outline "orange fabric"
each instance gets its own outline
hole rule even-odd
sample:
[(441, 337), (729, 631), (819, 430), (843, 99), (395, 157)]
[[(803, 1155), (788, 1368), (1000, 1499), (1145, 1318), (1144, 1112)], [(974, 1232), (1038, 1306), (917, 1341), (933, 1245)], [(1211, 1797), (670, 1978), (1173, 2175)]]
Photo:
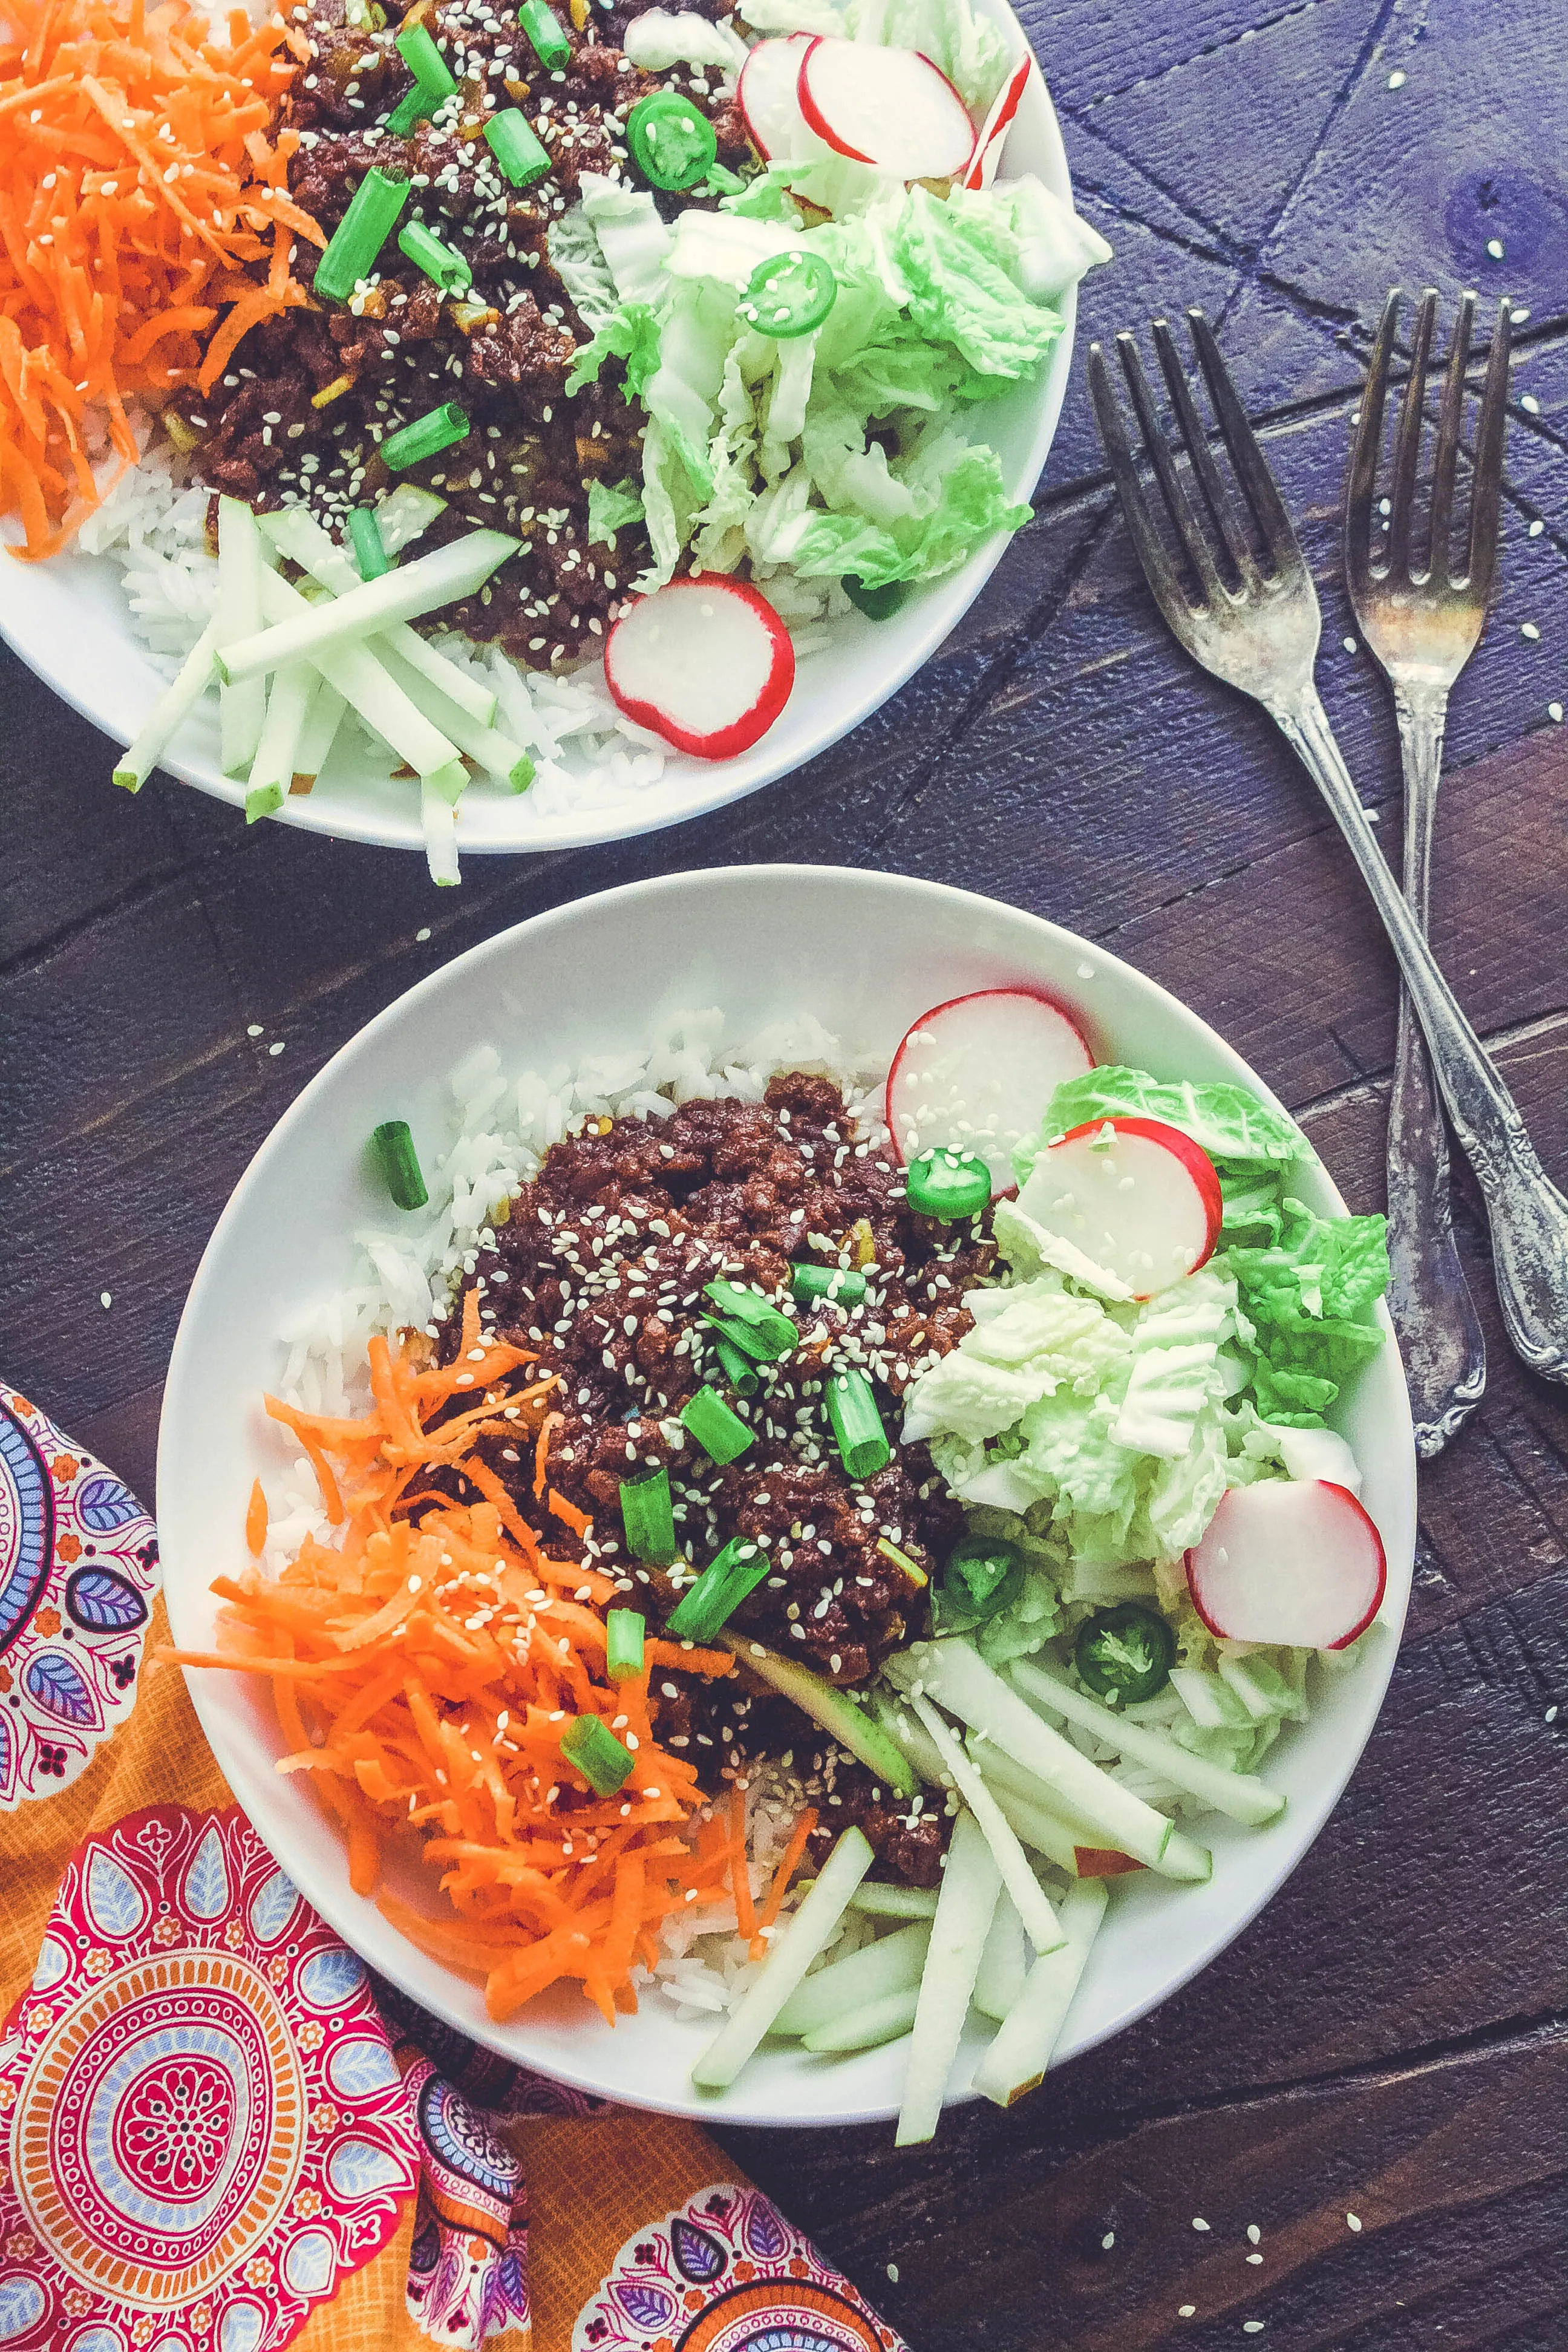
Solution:
[[(695, 2126), (624, 2110), (595, 2118), (532, 2118), (506, 2126), (504, 2135), (524, 2158), (530, 2201), (530, 2285), (535, 2311), (531, 2335), (516, 2329), (489, 2338), (488, 2352), (569, 2352), (575, 2318), (627, 2238), (710, 2182), (743, 2179)], [(195, 1809), (224, 1808), (234, 1802), (195, 1717), (182, 1672), (146, 1664), (134, 1712), (74, 1783), (0, 1818), (0, 2014), (9, 2008), (31, 1979), (63, 1866), (82, 1840), (144, 1807), (172, 1801)], [(302, 2352), (431, 2352), (431, 2338), (414, 2323), (405, 2296), (416, 2205), (410, 2200), (397, 2235), (310, 2316), (292, 2343)], [(149, 1629), (148, 1658), (171, 1638), (161, 1599)], [(595, 2183), (592, 2200), (582, 2195), (585, 2179)], [(584, 2136), (592, 2136), (592, 2158), (585, 2163)]]

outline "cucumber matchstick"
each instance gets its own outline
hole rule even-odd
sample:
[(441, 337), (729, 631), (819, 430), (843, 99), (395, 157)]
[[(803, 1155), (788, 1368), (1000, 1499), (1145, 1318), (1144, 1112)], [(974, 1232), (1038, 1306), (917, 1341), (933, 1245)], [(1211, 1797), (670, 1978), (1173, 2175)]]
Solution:
[(771, 1947), (768, 1958), (723, 2027), (693, 2066), (691, 2079), (700, 2089), (722, 2090), (731, 2084), (837, 1927), (850, 1897), (875, 1861), (872, 1848), (858, 1827), (844, 1831), (809, 1892)]
[(329, 601), (309, 605), (301, 614), (219, 647), (219, 676), (231, 684), (244, 684), (294, 658), (316, 660), (321, 654), (363, 641), (397, 624), (424, 616), (477, 592), (521, 543), (513, 537), (481, 529)]

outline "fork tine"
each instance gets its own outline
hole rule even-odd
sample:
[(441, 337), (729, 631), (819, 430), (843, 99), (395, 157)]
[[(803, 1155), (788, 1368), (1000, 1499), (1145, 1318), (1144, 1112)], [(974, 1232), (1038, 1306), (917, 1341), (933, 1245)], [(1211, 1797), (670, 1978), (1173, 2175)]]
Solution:
[(1212, 327), (1205, 312), (1194, 305), (1186, 311), (1190, 330), (1233, 467), (1266, 541), (1279, 575), (1295, 568), (1306, 571), (1297, 537), (1221, 355)]
[(1364, 592), (1370, 588), (1373, 499), (1382, 445), (1389, 368), (1402, 293), (1395, 287), (1386, 299), (1363, 391), (1346, 488), (1343, 541), (1344, 560), (1352, 602), (1359, 613)]
[(1122, 415), (1101, 345), (1096, 341), (1089, 347), (1088, 369), (1092, 402), (1116, 488), (1138, 558), (1166, 621), (1185, 643), (1191, 613), (1174, 567), (1154, 522), (1138, 474)]
[(1258, 576), (1256, 560), (1237, 517), (1233, 504), (1213, 457), (1169, 324), (1162, 318), (1151, 322), (1156, 351), (1190, 462), (1200, 484), (1210, 514), (1245, 587), (1256, 585)]
[(1394, 464), (1391, 516), (1386, 562), (1389, 575), (1399, 583), (1410, 580), (1410, 545), (1423, 426), (1426, 371), (1436, 318), (1437, 297), (1436, 289), (1424, 289), (1413, 339), (1411, 363), (1400, 419)]
[(1440, 405), (1432, 488), (1429, 574), (1436, 584), (1448, 584), (1454, 576), (1449, 546), (1458, 450), (1463, 428), (1467, 377), (1476, 303), (1475, 292), (1467, 291), (1461, 295)]
[(1506, 297), (1500, 303), (1491, 344), (1478, 433), (1472, 495), (1471, 543), (1467, 583), (1474, 596), (1485, 603), (1491, 592), (1499, 533), (1502, 463), (1507, 417), (1507, 403), (1512, 307)]
[(1116, 336), (1118, 352), (1144, 438), (1146, 453), (1160, 486), (1168, 512), (1199, 582), (1205, 602), (1210, 609), (1223, 606), (1225, 592), (1211, 549), (1196, 519), (1157, 417), (1152, 393), (1132, 333), (1123, 331)]

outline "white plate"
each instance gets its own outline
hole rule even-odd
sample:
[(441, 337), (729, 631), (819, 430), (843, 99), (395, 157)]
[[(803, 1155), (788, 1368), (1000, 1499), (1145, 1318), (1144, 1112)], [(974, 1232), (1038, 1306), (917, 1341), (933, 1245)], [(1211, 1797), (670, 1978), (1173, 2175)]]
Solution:
[[(615, 803), (543, 819), (533, 816), (530, 800), (482, 780), (470, 784), (458, 808), (459, 853), (552, 850), (640, 835), (713, 811), (794, 771), (842, 739), (890, 698), (945, 639), (982, 590), (1009, 541), (1001, 532), (956, 572), (920, 591), (886, 622), (875, 623), (858, 612), (833, 625), (832, 645), (801, 658), (789, 706), (762, 740), (738, 758), (710, 762), (671, 752), (661, 781)], [(68, 553), (39, 564), (0, 561), (0, 635), (47, 684), (120, 745), (127, 745), (164, 686), (130, 625), (118, 566), (110, 558)], [(312, 793), (288, 798), (275, 820), (337, 837), (422, 851), (418, 793), (363, 759), (353, 764), (333, 759)], [(1061, 300), (1066, 324), (1040, 381), (1017, 386), (973, 412), (973, 430), (998, 451), (1007, 492), (1015, 502), (1030, 498), (1051, 445), (1070, 372), (1077, 289)], [(1032, 75), (1007, 142), (1008, 175), (1031, 172), (1070, 204), (1070, 181), (1058, 125), (1044, 82)], [(216, 797), (243, 807), (246, 786), (219, 769), (216, 698), (209, 697), (175, 736), (160, 767)], [(1005, 28), (1014, 54), (1023, 55), (1025, 34), (1005, 0), (976, 0), (977, 7)]]
[[(815, 1013), (845, 1044), (887, 1058), (910, 1022), (933, 1003), (975, 988), (1036, 982), (1072, 1009), (1098, 1054), (1167, 1076), (1241, 1080), (1272, 1101), (1264, 1084), (1203, 1022), (1149, 980), (1069, 933), (1025, 913), (937, 884), (827, 868), (781, 866), (697, 873), (633, 885), (540, 916), (462, 956), (385, 1010), (327, 1065), (288, 1111), (243, 1176), (209, 1243), (182, 1318), (165, 1393), (157, 1475), (167, 1603), (178, 1642), (210, 1648), (216, 1613), (208, 1581), (245, 1564), (242, 1528), (251, 1482), (292, 1458), (258, 1403), (279, 1369), (278, 1322), (348, 1278), (351, 1230), (387, 1213), (366, 1177), (364, 1140), (380, 1119), (404, 1114), (426, 1152), (443, 1132), (443, 1076), (475, 1042), (492, 1040), (513, 1071), (642, 1040), (650, 1003), (722, 1004), (741, 1036), (791, 1010)], [(656, 1995), (611, 2032), (572, 1989), (543, 1997), (500, 2028), (488, 2021), (479, 1988), (416, 1951), (347, 1887), (341, 1841), (295, 1779), (270, 1769), (282, 1746), (266, 1687), (219, 1670), (190, 1677), (200, 1718), (232, 1789), (282, 1866), (353, 1947), (446, 2021), (515, 2060), (594, 2093), (671, 2112), (762, 2124), (861, 2122), (896, 2111), (901, 2057), (888, 2048), (826, 2062), (784, 2045), (769, 2045), (721, 2098), (694, 2095), (687, 2073), (711, 2028), (680, 2022)], [(1355, 1671), (1322, 1686), (1309, 1723), (1288, 1730), (1268, 1759), (1268, 1776), (1290, 1800), (1279, 1822), (1259, 1833), (1205, 1818), (1215, 1866), (1208, 1885), (1178, 1888), (1147, 1874), (1116, 1881), (1110, 1916), (1067, 2027), (1062, 2054), (1084, 2051), (1143, 2014), (1201, 1969), (1238, 1934), (1300, 1859), (1336, 1802), (1378, 1715), (1409, 1592), (1415, 1531), (1415, 1461), (1406, 1392), (1392, 1333), (1342, 1423), (1365, 1472), (1365, 1500), (1384, 1538), (1390, 1573), (1382, 1626)], [(972, 2028), (949, 2091), (962, 2099), (984, 2037)], [(1319, 1210), (1343, 1209), (1327, 1176), (1304, 1172), (1301, 1190)], [(430, 1909), (429, 1879), (414, 1867), (405, 1885)]]

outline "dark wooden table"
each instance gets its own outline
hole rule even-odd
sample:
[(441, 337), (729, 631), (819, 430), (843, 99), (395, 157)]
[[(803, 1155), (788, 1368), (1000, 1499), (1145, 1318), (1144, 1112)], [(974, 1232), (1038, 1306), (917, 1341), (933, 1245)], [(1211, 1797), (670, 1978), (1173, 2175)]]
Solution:
[[(163, 780), (132, 801), (109, 788), (110, 746), (5, 658), (3, 935), (4, 1369), (149, 1492), (161, 1381), (186, 1284), (229, 1188), (297, 1088), (364, 1020), (453, 953), (536, 910), (628, 878), (721, 862), (802, 859), (913, 871), (989, 892), (1075, 927), (1156, 976), (1210, 1018), (1298, 1109), (1356, 1208), (1378, 1206), (1395, 999), (1393, 966), (1326, 814), (1263, 718), (1196, 676), (1161, 633), (1112, 509), (1079, 375), (1028, 528), (961, 631), (907, 691), (834, 754), (714, 820), (601, 851), (469, 866), (461, 893), (434, 892), (418, 861), (263, 825)], [(1017, 2112), (959, 2111), (927, 2153), (895, 2156), (889, 2132), (735, 2134), (734, 2151), (925, 2352), (1105, 2352), (1261, 2340), (1277, 2350), (1562, 2352), (1568, 2337), (1568, 1720), (1554, 1719), (1568, 1675), (1568, 1398), (1521, 1370), (1494, 1314), (1484, 1227), (1467, 1179), (1458, 1205), (1463, 1249), (1489, 1323), (1489, 1393), (1455, 1449), (1424, 1475), (1414, 1610), (1384, 1716), (1341, 1808), (1292, 1883), (1226, 1956), (1140, 2028), (1056, 2076)], [(1309, 544), (1326, 607), (1322, 692), (1367, 801), (1397, 834), (1397, 756), (1386, 693), (1352, 634), (1335, 560), (1336, 514), (1359, 370), (1388, 283), (1509, 293), (1527, 308), (1514, 384), (1500, 605), (1454, 701), (1436, 888), (1436, 943), (1560, 1179), (1568, 1174), (1568, 737), (1548, 712), (1568, 695), (1568, 114), (1558, 0), (1037, 0), (1025, 11), (1056, 91), (1081, 205), (1118, 248), (1085, 291), (1083, 338), (1196, 300), (1214, 315)]]

